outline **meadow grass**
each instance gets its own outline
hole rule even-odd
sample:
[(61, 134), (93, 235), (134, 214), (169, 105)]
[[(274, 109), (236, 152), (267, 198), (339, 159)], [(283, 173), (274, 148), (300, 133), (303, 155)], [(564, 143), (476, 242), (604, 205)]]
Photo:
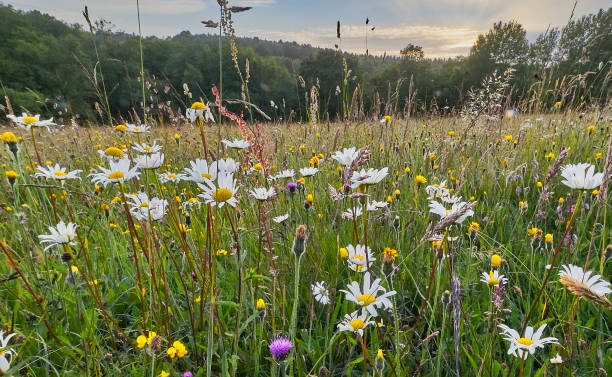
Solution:
[[(81, 127), (11, 129), (18, 137), (19, 153), (3, 148), (0, 156), (4, 170), (19, 174), (15, 179), (2, 179), (0, 220), (2, 248), (0, 271), (0, 319), (3, 330), (16, 334), (2, 349), (12, 349), (9, 375), (158, 376), (202, 376), (339, 375), (356, 376), (516, 376), (593, 376), (612, 372), (611, 317), (605, 298), (574, 294), (558, 281), (559, 266), (573, 264), (609, 278), (611, 201), (597, 202), (598, 189), (569, 189), (551, 166), (590, 162), (598, 173), (605, 169), (611, 126), (609, 114), (581, 114), (570, 111), (541, 116), (516, 116), (492, 122), (467, 122), (458, 117), (317, 124), (267, 124), (262, 127), (209, 124), (156, 127), (145, 133)], [(342, 292), (352, 280), (363, 284), (365, 270), (353, 271), (343, 253), (349, 244), (369, 246), (376, 261), (370, 261), (369, 275), (378, 277), (387, 292), (394, 291), (391, 308), (381, 309), (361, 334), (337, 329), (345, 315), (361, 309)], [(196, 158), (232, 158), (241, 164), (235, 173), (237, 205), (219, 207), (219, 191), (208, 206), (199, 195), (205, 187), (189, 181), (161, 183), (159, 173), (180, 174)], [(103, 152), (117, 146), (132, 162), (137, 156), (133, 143), (160, 144), (166, 160), (157, 169), (140, 169), (138, 177), (119, 184), (95, 185), (87, 175), (111, 164)], [(431, 213), (427, 186), (441, 185), (473, 206), (473, 213), (462, 222), (435, 229), (440, 241), (430, 238), (441, 217)], [(542, 336), (555, 337), (558, 343), (546, 345), (523, 360), (507, 353), (509, 345), (498, 327), (500, 323), (517, 330), (548, 324)], [(133, 213), (151, 204), (132, 206), (128, 194), (140, 192), (168, 201), (160, 220), (139, 220)], [(381, 182), (355, 188), (343, 187), (344, 173), (364, 168), (389, 169)], [(78, 224), (77, 236), (46, 250), (39, 238), (61, 221)], [(360, 166), (340, 166), (331, 154), (346, 147), (369, 148)], [(74, 180), (34, 178), (38, 165), (52, 166), (58, 163), (69, 171), (82, 170)], [(277, 337), (287, 337), (293, 347), (284, 355), (271, 355), (269, 345)], [(482, 274), (496, 270), (508, 280), (500, 288), (481, 281)], [(329, 304), (317, 302), (310, 285), (325, 281)], [(219, 140), (249, 137), (250, 149), (227, 148)], [(272, 188), (276, 194), (268, 200), (256, 200), (248, 191), (257, 187)], [(265, 179), (284, 169), (296, 169), (294, 178)], [(302, 178), (298, 169), (311, 166), (319, 169), (316, 174)], [(385, 207), (368, 212), (367, 202), (387, 202)], [(366, 214), (352, 220), (342, 213), (361, 210)], [(286, 214), (289, 218), (277, 224), (272, 218)], [(563, 162), (557, 161), (565, 148), (570, 148)], [(550, 362), (559, 353), (562, 364)], [(297, 182), (293, 190), (286, 183)]]

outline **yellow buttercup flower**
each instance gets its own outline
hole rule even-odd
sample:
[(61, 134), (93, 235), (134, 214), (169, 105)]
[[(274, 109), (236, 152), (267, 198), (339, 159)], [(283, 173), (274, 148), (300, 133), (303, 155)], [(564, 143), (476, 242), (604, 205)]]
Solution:
[(261, 310), (265, 309), (266, 305), (265, 301), (263, 299), (259, 298), (256, 303), (256, 308), (257, 310)]
[(422, 184), (427, 183), (427, 179), (423, 176), (421, 175), (417, 175), (414, 179), (414, 181), (418, 184)]

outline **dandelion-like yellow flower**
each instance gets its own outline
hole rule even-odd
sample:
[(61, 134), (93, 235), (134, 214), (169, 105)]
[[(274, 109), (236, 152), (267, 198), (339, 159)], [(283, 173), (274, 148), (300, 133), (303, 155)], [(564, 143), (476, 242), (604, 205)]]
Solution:
[(256, 303), (256, 309), (259, 310), (263, 310), (265, 309), (266, 305), (265, 301), (263, 299), (259, 298)]
[(420, 175), (417, 175), (414, 179), (415, 183), (420, 184), (424, 184), (428, 181), (427, 180), (424, 176)]
[(491, 256), (491, 263), (492, 267), (497, 268), (499, 268), (502, 260), (500, 256), (496, 254), (495, 254)]
[(196, 101), (191, 105), (191, 109), (198, 110), (203, 110), (207, 107), (206, 106), (204, 103)]

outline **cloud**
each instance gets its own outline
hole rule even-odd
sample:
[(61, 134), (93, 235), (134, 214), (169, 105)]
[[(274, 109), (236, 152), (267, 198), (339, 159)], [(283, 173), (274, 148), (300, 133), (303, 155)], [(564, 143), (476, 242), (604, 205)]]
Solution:
[(268, 6), (276, 3), (276, 0), (230, 0), (229, 3), (230, 6), (251, 6), (253, 7)]
[[(467, 53), (479, 34), (485, 31), (469, 27), (447, 27), (431, 25), (401, 25), (403, 26), (378, 27), (373, 31), (368, 31), (368, 47), (370, 54), (379, 55), (385, 54), (390, 55), (399, 55), (399, 50), (410, 43), (422, 46), (427, 57), (449, 57), (468, 54)], [(313, 29), (291, 32), (287, 32), (259, 30), (252, 30), (247, 33), (251, 35), (258, 35), (270, 39), (279, 39), (301, 43), (306, 43), (317, 46), (332, 48), (338, 41), (336, 37), (335, 28), (317, 28)], [(350, 52), (365, 53), (365, 29), (363, 25), (343, 25), (341, 31), (342, 36), (341, 45), (342, 50)]]

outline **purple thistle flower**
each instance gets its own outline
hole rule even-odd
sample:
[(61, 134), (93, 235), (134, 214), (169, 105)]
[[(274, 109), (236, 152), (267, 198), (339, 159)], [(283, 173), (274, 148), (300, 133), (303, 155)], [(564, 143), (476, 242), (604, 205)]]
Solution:
[(275, 359), (275, 360), (280, 361), (284, 360), (287, 357), (290, 350), (293, 346), (291, 342), (288, 338), (284, 337), (278, 337), (273, 340), (270, 344), (269, 348), (270, 352)]
[(297, 183), (295, 182), (288, 182), (286, 186), (290, 191), (292, 193), (294, 192), (297, 186)]
[(186, 371), (183, 375), (183, 377), (193, 377), (193, 373), (189, 371), (187, 373)]

